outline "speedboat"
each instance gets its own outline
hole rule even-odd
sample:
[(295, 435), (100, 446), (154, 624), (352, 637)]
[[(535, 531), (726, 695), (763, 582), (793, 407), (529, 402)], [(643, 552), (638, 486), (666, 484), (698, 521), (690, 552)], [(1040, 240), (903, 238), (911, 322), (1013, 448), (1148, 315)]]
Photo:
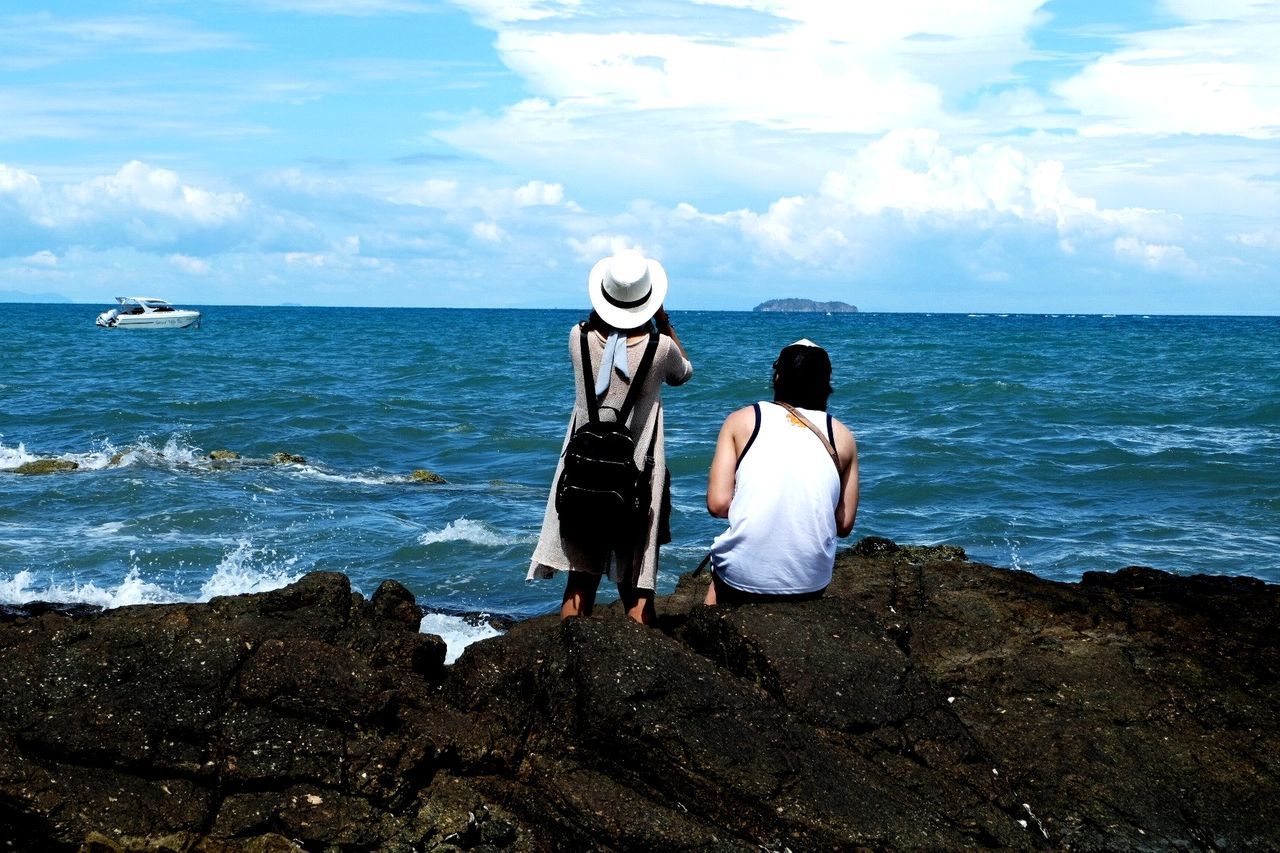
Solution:
[(107, 328), (183, 328), (200, 325), (201, 312), (194, 310), (176, 308), (166, 300), (150, 297), (120, 296), (115, 298), (120, 306), (102, 312), (96, 319), (96, 326)]

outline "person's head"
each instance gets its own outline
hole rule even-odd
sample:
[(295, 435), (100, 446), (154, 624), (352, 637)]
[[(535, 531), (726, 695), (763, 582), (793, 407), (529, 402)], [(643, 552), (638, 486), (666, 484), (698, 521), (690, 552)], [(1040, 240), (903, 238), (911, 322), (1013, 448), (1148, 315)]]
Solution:
[(829, 397), (833, 389), (831, 383), (832, 366), (827, 352), (807, 339), (803, 339), (783, 348), (774, 363), (772, 381), (775, 400), (803, 408), (825, 411)]
[(663, 303), (668, 289), (668, 281), (664, 268), (656, 261), (646, 258), (637, 250), (623, 250), (596, 263), (589, 274), (588, 290), (594, 312), (607, 326), (619, 330), (631, 330), (645, 327)]

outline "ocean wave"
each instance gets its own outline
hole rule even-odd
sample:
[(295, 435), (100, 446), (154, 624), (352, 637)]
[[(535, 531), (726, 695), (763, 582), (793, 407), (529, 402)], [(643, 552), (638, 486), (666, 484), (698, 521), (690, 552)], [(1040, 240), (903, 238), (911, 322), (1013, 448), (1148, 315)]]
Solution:
[(123, 578), (117, 583), (101, 580), (80, 582), (73, 577), (68, 580), (51, 578), (42, 584), (35, 572), (26, 569), (8, 577), (0, 576), (0, 603), (22, 604), (37, 600), (70, 604), (93, 604), (107, 609), (131, 605), (188, 602), (204, 602), (216, 596), (263, 592), (283, 587), (300, 579), (303, 574), (293, 569), (298, 558), (281, 556), (271, 549), (255, 548), (249, 541), (241, 540), (230, 553), (226, 554), (195, 595), (146, 579), (140, 566), (131, 566)]
[(113, 608), (136, 604), (170, 603), (182, 600), (180, 596), (158, 584), (142, 579), (140, 570), (134, 566), (118, 584), (99, 585), (93, 582), (79, 583), (74, 580), (58, 582), (51, 580), (43, 586), (38, 586), (35, 572), (23, 570), (8, 578), (0, 577), (0, 602), (11, 604), (23, 604), (33, 601), (44, 601), (68, 604), (89, 604), (107, 608)]
[(491, 547), (505, 547), (533, 541), (530, 536), (513, 536), (502, 533), (486, 523), (468, 519), (464, 517), (448, 523), (444, 528), (436, 531), (429, 531), (421, 535), (418, 540), (420, 544), (427, 545), (446, 542), (462, 542)]
[(427, 613), (421, 621), (419, 630), (423, 633), (439, 636), (446, 642), (446, 664), (452, 664), (457, 660), (466, 646), (478, 641), (501, 635), (503, 632), (495, 628), (485, 620), (471, 620), (461, 616), (442, 613)]
[(274, 549), (255, 548), (248, 540), (241, 540), (233, 551), (220, 561), (213, 574), (201, 587), (199, 601), (207, 601), (216, 596), (223, 596), (270, 591), (298, 581), (303, 573), (293, 570), (297, 562), (297, 557), (280, 558)]

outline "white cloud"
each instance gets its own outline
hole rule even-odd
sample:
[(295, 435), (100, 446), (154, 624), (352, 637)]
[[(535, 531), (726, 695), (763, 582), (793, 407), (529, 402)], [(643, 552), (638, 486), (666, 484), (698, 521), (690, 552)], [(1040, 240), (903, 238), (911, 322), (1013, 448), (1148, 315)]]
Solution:
[(472, 233), (478, 238), (486, 242), (499, 243), (503, 241), (507, 236), (506, 232), (497, 224), (490, 221), (476, 223), (472, 229)]
[(58, 256), (52, 252), (47, 250), (41, 250), (23, 259), (24, 263), (33, 266), (46, 267), (51, 268), (57, 266), (59, 261)]
[(194, 275), (204, 275), (210, 272), (210, 266), (208, 262), (203, 259), (180, 254), (171, 254), (166, 258), (172, 266), (181, 271), (187, 274)]
[(73, 213), (80, 216), (108, 215), (117, 210), (152, 212), (205, 225), (214, 225), (228, 221), (244, 213), (248, 205), (247, 197), (239, 193), (219, 193), (183, 184), (176, 173), (169, 170), (154, 168), (135, 160), (124, 165), (114, 175), (95, 178), (81, 184), (67, 187), (65, 191), (67, 197), (75, 206)]
[[(819, 132), (873, 133), (904, 125), (942, 121), (942, 92), (972, 86), (989, 73), (1002, 74), (1030, 53), (1025, 35), (1045, 0), (960, 0), (950, 4), (934, 0), (906, 0), (894, 4), (834, 3), (824, 0), (705, 1), (687, 4), (686, 14), (671, 16), (672, 4), (640, 5), (648, 14), (624, 15), (610, 23), (591, 6), (574, 3), (505, 3), (495, 0), (464, 0), (460, 2), (498, 32), (497, 48), (505, 63), (523, 78), (536, 97), (507, 111), (511, 127), (527, 127), (556, 107), (561, 123), (621, 109), (687, 111), (690, 123), (743, 122), (766, 128)], [(749, 23), (736, 23), (736, 35), (725, 35), (717, 16), (731, 9), (755, 14)]]
[(594, 234), (584, 239), (569, 238), (566, 242), (572, 251), (575, 260), (581, 264), (592, 264), (604, 257), (610, 256), (625, 249), (635, 249), (651, 257), (661, 256), (661, 251), (645, 247), (642, 242), (630, 236), (618, 234)]
[[(894, 131), (865, 147), (841, 170), (829, 172), (815, 195), (783, 197), (762, 213), (744, 210), (728, 214), (765, 252), (816, 265), (861, 256), (875, 248), (866, 244), (863, 235), (916, 229), (995, 228), (1012, 224), (1029, 231), (1051, 232), (1063, 252), (1075, 252), (1077, 241), (1105, 237), (1170, 233), (1174, 219), (1157, 210), (1100, 208), (1096, 200), (1076, 195), (1066, 183), (1061, 162), (1036, 161), (1009, 145), (983, 145), (964, 155), (942, 145), (935, 130)], [(1152, 247), (1150, 257), (1172, 258), (1172, 247)], [(687, 217), (693, 208), (679, 209)]]
[(1114, 245), (1115, 252), (1118, 256), (1137, 262), (1151, 270), (1189, 273), (1196, 271), (1196, 266), (1187, 256), (1183, 248), (1179, 246), (1147, 243), (1135, 237), (1128, 236), (1115, 238)]
[(1227, 241), (1233, 243), (1253, 249), (1267, 249), (1280, 250), (1280, 228), (1271, 227), (1243, 233), (1228, 235)]
[(1280, 135), (1280, 15), (1275, 3), (1211, 2), (1204, 0), (1170, 0), (1169, 9), (1189, 23), (1185, 26), (1128, 35), (1122, 48), (1099, 59), (1056, 87), (1056, 93), (1081, 114), (1083, 131), (1086, 135), (1147, 134), (1220, 134), (1272, 140)]

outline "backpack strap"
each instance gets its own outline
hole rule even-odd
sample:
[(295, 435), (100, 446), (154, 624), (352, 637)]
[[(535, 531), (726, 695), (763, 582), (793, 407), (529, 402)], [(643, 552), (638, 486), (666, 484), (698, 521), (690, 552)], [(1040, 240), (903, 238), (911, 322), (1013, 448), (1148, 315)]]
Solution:
[[(651, 330), (647, 345), (636, 371), (631, 380), (630, 387), (617, 416), (618, 423), (625, 423), (637, 401), (645, 379), (653, 363), (659, 339), (659, 333)], [(580, 324), (580, 334), (581, 357), (585, 395), (590, 423), (599, 421), (600, 402), (595, 391), (595, 380), (592, 374), (587, 325), (585, 322)]]
[(586, 321), (579, 324), (580, 329), (581, 363), (589, 422), (596, 423), (599, 419), (599, 402), (594, 389), (595, 382), (591, 372), (591, 364), (588, 339), (588, 330)]
[(622, 405), (618, 412), (618, 421), (625, 424), (630, 413), (637, 401), (647, 374), (654, 360), (660, 334), (656, 331), (650, 331), (649, 340), (639, 365), (631, 380), (630, 387)]

